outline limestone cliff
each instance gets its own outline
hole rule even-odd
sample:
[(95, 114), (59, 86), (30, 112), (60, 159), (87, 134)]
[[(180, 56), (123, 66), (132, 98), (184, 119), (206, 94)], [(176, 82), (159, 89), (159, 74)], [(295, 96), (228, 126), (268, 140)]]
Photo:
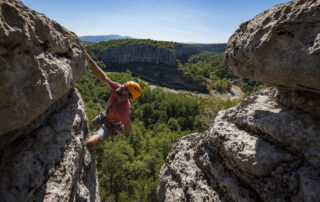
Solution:
[(198, 48), (189, 46), (185, 46), (181, 44), (176, 44), (174, 49), (163, 47), (159, 47), (153, 44), (148, 44), (130, 43), (122, 45), (108, 48), (98, 54), (99, 59), (103, 61), (108, 66), (107, 71), (125, 71), (130, 70), (133, 74), (151, 82), (172, 88), (189, 90), (194, 91), (207, 92), (206, 85), (195, 81), (178, 68), (176, 61), (177, 59), (184, 60), (191, 55), (199, 52)]
[(160, 172), (158, 191), (160, 201), (320, 201), (320, 118), (319, 67), (320, 55), (318, 54), (320, 25), (319, 1), (297, 0), (286, 4), (281, 4), (256, 16), (254, 19), (242, 24), (229, 40), (226, 53), (226, 63), (231, 70), (240, 76), (249, 78), (275, 85), (275, 87), (260, 90), (249, 97), (239, 104), (227, 110), (220, 111), (209, 130), (200, 134), (191, 134), (180, 139), (173, 148)]
[(89, 136), (87, 117), (84, 104), (78, 91), (72, 87), (85, 71), (85, 61), (79, 40), (74, 33), (70, 32), (55, 22), (36, 12), (29, 9), (20, 2), (13, 0), (0, 0), (0, 118), (0, 197), (1, 201), (99, 201), (98, 184), (94, 153), (89, 153), (83, 144)]
[(132, 40), (131, 42), (125, 41), (128, 43), (121, 43), (96, 51), (99, 59), (107, 65), (107, 71), (125, 71), (130, 70), (134, 75), (139, 76), (144, 79), (161, 85), (176, 89), (182, 89), (207, 93), (206, 84), (195, 81), (188, 75), (178, 68), (177, 64), (177, 60), (184, 62), (192, 55), (199, 53), (203, 50), (217, 52), (223, 52), (226, 48), (226, 44), (206, 44), (208, 45), (199, 44), (191, 45), (169, 42), (172, 47), (164, 47), (156, 45), (156, 41), (150, 41), (153, 43), (147, 43), (139, 42), (139, 40)]

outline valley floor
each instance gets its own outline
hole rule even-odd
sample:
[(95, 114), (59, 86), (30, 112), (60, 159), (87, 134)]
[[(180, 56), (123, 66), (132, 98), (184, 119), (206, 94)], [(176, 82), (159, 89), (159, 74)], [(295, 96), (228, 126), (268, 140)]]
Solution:
[(231, 90), (232, 91), (221, 93), (217, 91), (209, 91), (211, 92), (207, 94), (201, 93), (194, 91), (178, 90), (160, 86), (157, 85), (149, 82), (148, 84), (151, 89), (158, 87), (168, 92), (177, 93), (191, 94), (196, 96), (205, 97), (215, 96), (219, 97), (224, 100), (228, 100), (228, 99), (232, 100), (236, 100), (241, 99), (243, 98), (245, 94), (244, 93), (241, 89), (241, 88), (235, 85), (232, 85)]

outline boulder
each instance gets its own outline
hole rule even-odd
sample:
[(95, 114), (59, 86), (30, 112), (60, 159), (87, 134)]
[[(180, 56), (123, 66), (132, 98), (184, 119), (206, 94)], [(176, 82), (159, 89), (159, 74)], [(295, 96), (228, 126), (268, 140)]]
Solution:
[(158, 191), (160, 201), (199, 201), (316, 201), (320, 200), (320, 162), (320, 150), (319, 119), (315, 116), (302, 110), (288, 107), (276, 102), (280, 90), (273, 88), (260, 90), (239, 104), (229, 109), (220, 111), (214, 121), (210, 130), (199, 134), (192, 134), (182, 138), (173, 147), (160, 171)]
[(50, 19), (41, 14), (31, 10), (25, 6), (20, 1), (10, 0), (1, 0), (0, 3), (0, 100), (0, 136), (10, 133), (11, 140), (15, 139), (19, 134), (29, 128), (28, 125), (42, 114), (48, 110), (50, 106), (69, 91), (72, 86), (81, 76), (85, 71), (85, 60), (80, 42), (76, 35)]
[(240, 26), (230, 38), (227, 46), (225, 62), (229, 69), (239, 76), (274, 85), (289, 88), (293, 90), (297, 90), (320, 93), (320, 11), (319, 13), (320, 2), (316, 0), (295, 0), (285, 4), (280, 4), (256, 16), (247, 22), (242, 23)]

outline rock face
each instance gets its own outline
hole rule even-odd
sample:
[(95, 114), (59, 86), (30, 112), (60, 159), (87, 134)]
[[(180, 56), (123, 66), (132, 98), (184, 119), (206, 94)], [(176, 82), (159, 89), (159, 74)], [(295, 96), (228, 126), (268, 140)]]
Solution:
[(99, 54), (98, 55), (99, 59), (103, 61), (108, 67), (107, 71), (125, 71), (130, 70), (133, 74), (151, 82), (172, 88), (203, 92), (204, 93), (208, 92), (205, 83), (195, 82), (191, 77), (187, 75), (180, 69), (177, 66), (176, 60), (179, 59), (183, 60), (191, 55), (200, 52), (196, 47), (188, 47), (181, 45), (176, 45), (174, 50), (167, 48), (156, 47), (155, 45), (139, 44), (127, 44), (122, 46), (112, 47), (107, 49)]
[(193, 134), (182, 138), (176, 144), (167, 158), (165, 165), (161, 168), (159, 180), (158, 193), (161, 201), (281, 201), (318, 201), (320, 197), (320, 129), (319, 118), (307, 112), (278, 104), (279, 90), (272, 88), (261, 90), (234, 107), (221, 111), (215, 119), (213, 125), (210, 130), (202, 134)]
[(14, 139), (19, 132), (18, 130), (24, 128), (33, 120), (37, 118), (47, 110), (51, 104), (55, 102), (68, 92), (74, 82), (78, 80), (85, 70), (85, 65), (84, 58), (79, 41), (75, 34), (70, 32), (55, 22), (50, 20), (43, 15), (29, 9), (19, 2), (11, 0), (7, 1), (1, 0), (0, 3), (0, 70), (1, 74), (0, 85), (0, 112), (1, 116), (0, 129), (0, 136), (16, 130), (10, 138)]
[(84, 104), (78, 91), (71, 86), (78, 80), (84, 72), (86, 66), (79, 39), (75, 35), (43, 15), (30, 10), (18, 1), (12, 0), (0, 1), (0, 13), (1, 17), (0, 24), (0, 97), (0, 112), (1, 116), (0, 127), (0, 195), (1, 201), (100, 201), (99, 195), (95, 157), (95, 153), (89, 153), (84, 144), (89, 135), (88, 122)]
[(110, 47), (98, 54), (99, 59), (103, 61), (108, 66), (107, 71), (124, 71), (130, 70), (135, 76), (139, 76), (145, 80), (171, 88), (202, 92), (204, 93), (208, 93), (207, 88), (205, 83), (200, 83), (195, 81), (188, 75), (178, 68), (177, 64), (177, 60), (186, 61), (190, 55), (199, 53), (201, 49), (203, 51), (222, 52), (226, 50), (226, 44), (197, 44), (197, 46), (192, 46), (184, 44), (176, 44), (173, 49), (171, 49), (149, 44), (139, 44), (133, 43), (114, 47)]
[(1, 166), (0, 171), (1, 175), (0, 186), (0, 192), (1, 200), (8, 201), (99, 201), (97, 176), (95, 164), (95, 153), (89, 153), (85, 147), (84, 142), (87, 138), (89, 133), (88, 128), (88, 121), (85, 112), (85, 106), (78, 91), (74, 88), (65, 99), (67, 103), (60, 111), (53, 113), (50, 117), (41, 127), (22, 137), (18, 138), (3, 149), (1, 157)]
[(294, 90), (300, 90), (320, 93), (320, 11), (319, 13), (320, 2), (316, 0), (297, 0), (285, 4), (281, 4), (273, 8), (258, 15), (253, 19), (247, 22), (241, 24), (234, 34), (229, 38), (226, 54), (226, 65), (237, 75), (276, 85), (289, 87)]
[[(199, 134), (192, 134), (182, 138), (176, 143), (160, 171), (158, 193), (160, 201), (320, 201), (320, 94), (314, 86), (315, 82), (319, 82), (319, 61), (315, 59), (317, 55), (313, 53), (308, 56), (302, 54), (307, 46), (298, 47), (304, 43), (296, 41), (309, 38), (313, 33), (315, 37), (319, 32), (309, 30), (309, 25), (314, 25), (314, 30), (319, 30), (319, 24), (314, 24), (310, 19), (319, 14), (315, 6), (319, 5), (319, 1), (296, 1), (285, 4), (281, 4), (257, 16), (252, 20), (242, 25), (229, 40), (226, 61), (231, 70), (243, 77), (248, 77), (276, 85), (276, 87), (263, 89), (253, 94), (239, 104), (229, 109), (220, 111), (209, 130)], [(278, 37), (273, 36), (275, 28), (284, 26), (295, 26), (294, 37), (285, 32)], [(290, 51), (286, 45), (289, 40), (296, 48)], [(293, 64), (296, 59), (300, 60), (299, 66), (286, 65), (284, 63)], [(269, 32), (262, 32), (264, 26), (269, 25)], [(302, 23), (284, 23), (284, 19), (290, 22), (297, 20)], [(303, 37), (304, 28), (309, 31)], [(269, 19), (264, 23), (263, 18)], [(274, 61), (267, 60), (272, 57)], [(282, 55), (287, 54), (287, 59)]]
[(108, 48), (106, 51), (100, 53), (99, 56), (106, 64), (111, 64), (109, 63), (124, 65), (122, 64), (135, 63), (143, 63), (160, 64), (170, 66), (176, 66), (176, 58), (173, 51), (167, 48), (157, 47), (153, 45), (139, 44), (127, 44), (120, 46)]

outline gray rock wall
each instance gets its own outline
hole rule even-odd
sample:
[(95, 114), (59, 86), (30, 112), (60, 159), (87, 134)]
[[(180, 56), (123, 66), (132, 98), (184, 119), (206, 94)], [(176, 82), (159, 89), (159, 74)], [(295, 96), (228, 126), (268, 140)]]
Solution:
[(204, 93), (208, 93), (205, 83), (200, 83), (195, 81), (189, 76), (179, 69), (175, 60), (186, 61), (190, 55), (199, 53), (201, 49), (208, 51), (221, 52), (225, 51), (226, 44), (198, 45), (200, 47), (194, 47), (181, 44), (176, 44), (173, 49), (158, 47), (154, 45), (142, 44), (126, 44), (115, 47), (111, 47), (98, 54), (99, 59), (103, 61), (107, 66), (107, 71), (125, 71), (130, 70), (135, 76), (139, 76), (148, 81), (171, 88), (195, 91), (199, 91)]
[(85, 113), (86, 109), (79, 93), (76, 89), (72, 89), (69, 95), (65, 98), (67, 103), (62, 109), (51, 114), (50, 117), (42, 126), (10, 143), (1, 149), (1, 162), (0, 173), (2, 177), (0, 179), (0, 195), (1, 201), (99, 201), (97, 174), (95, 162), (95, 152), (89, 153), (84, 144), (89, 135), (88, 126), (88, 121)]
[(271, 84), (288, 87), (294, 90), (308, 91), (313, 92), (320, 93), (320, 11), (319, 13), (320, 2), (316, 0), (296, 0), (285, 4), (281, 4), (270, 9), (258, 15), (250, 21), (242, 23), (240, 26), (230, 38), (228, 43), (225, 62), (229, 69), (233, 71), (236, 75)]
[(109, 48), (105, 51), (100, 53), (98, 57), (107, 64), (111, 63), (118, 64), (138, 63), (161, 64), (169, 66), (176, 66), (176, 58), (174, 53), (171, 49), (165, 48), (157, 47), (153, 45), (139, 44), (127, 44), (125, 45)]
[(49, 106), (65, 94), (75, 81), (78, 80), (85, 70), (85, 65), (84, 58), (79, 41), (75, 34), (67, 30), (57, 23), (34, 11), (30, 10), (21, 3), (12, 0), (6, 1), (2, 0), (0, 3), (0, 13), (1, 17), (0, 26), (0, 66), (1, 70), (0, 93), (0, 116), (5, 116), (0, 123), (0, 135), (4, 135), (10, 131), (21, 128), (47, 110)]
[(192, 134), (180, 139), (172, 149), (160, 171), (158, 191), (160, 201), (289, 201), (320, 201), (320, 114), (319, 69), (318, 38), (320, 30), (319, 17), (319, 1), (298, 0), (285, 4), (281, 4), (256, 16), (254, 19), (242, 24), (229, 40), (226, 53), (226, 65), (239, 76), (265, 82), (276, 87), (260, 90), (230, 109), (220, 111), (209, 130), (200, 134)]
[(139, 76), (144, 79), (151, 82), (171, 88), (202, 92), (207, 93), (206, 83), (200, 83), (195, 81), (178, 68), (176, 62), (177, 59), (186, 59), (191, 55), (199, 52), (199, 48), (190, 47), (186, 47), (182, 45), (176, 45), (174, 50), (166, 48), (157, 47), (153, 45), (139, 44), (128, 44), (120, 46), (108, 48), (108, 49), (98, 54), (99, 59), (103, 61), (107, 66), (107, 71), (115, 71), (117, 72), (130, 70), (134, 76)]
[(78, 90), (73, 88), (73, 84), (81, 77), (85, 70), (86, 65), (80, 42), (76, 35), (43, 15), (29, 9), (20, 2), (13, 0), (0, 0), (0, 114), (0, 201), (100, 201), (98, 187), (98, 182), (94, 152), (89, 153), (84, 144), (89, 135), (88, 124), (85, 107)]
[(234, 107), (219, 112), (210, 130), (202, 134), (192, 134), (180, 139), (173, 148), (160, 171), (158, 194), (161, 201), (273, 201), (318, 201), (320, 197), (320, 157), (319, 153), (320, 139), (319, 117), (296, 108), (290, 107), (278, 103), (279, 91), (273, 88), (261, 90)]

